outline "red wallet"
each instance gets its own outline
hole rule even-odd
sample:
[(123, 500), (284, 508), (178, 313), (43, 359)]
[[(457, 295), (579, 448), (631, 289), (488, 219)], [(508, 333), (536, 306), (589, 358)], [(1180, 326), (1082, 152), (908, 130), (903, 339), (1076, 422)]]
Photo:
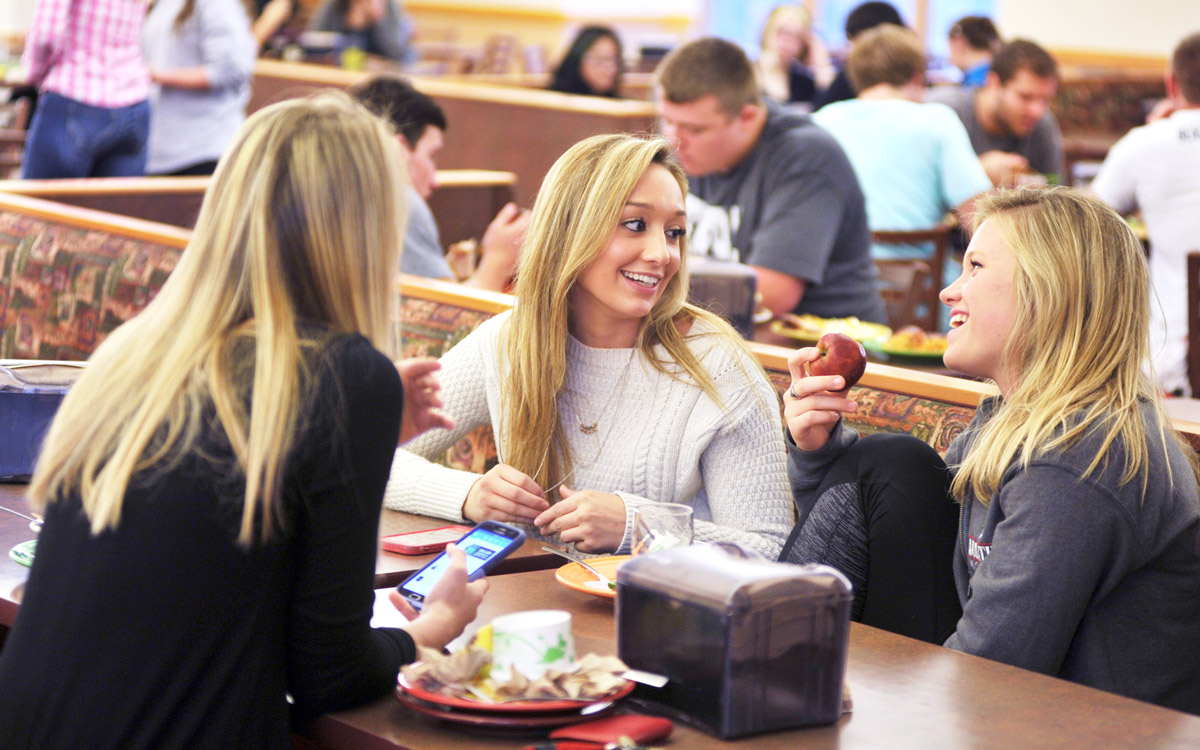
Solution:
[(674, 725), (670, 719), (665, 718), (631, 714), (627, 714), (566, 726), (555, 730), (549, 734), (550, 739), (576, 741), (568, 743), (559, 743), (558, 747), (565, 750), (567, 748), (582, 750), (589, 748), (601, 749), (610, 743), (616, 743), (624, 739), (640, 745), (665, 739), (672, 733)]

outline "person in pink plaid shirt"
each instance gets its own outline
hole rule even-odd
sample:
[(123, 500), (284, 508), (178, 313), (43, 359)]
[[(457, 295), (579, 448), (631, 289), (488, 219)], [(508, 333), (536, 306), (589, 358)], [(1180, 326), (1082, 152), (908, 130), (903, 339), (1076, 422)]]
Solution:
[(140, 31), (147, 8), (147, 0), (38, 0), (26, 39), (22, 63), (31, 82), (42, 92), (28, 135), (23, 162), (23, 175), (26, 179), (142, 175), (145, 169), (150, 116), (149, 104), (150, 78), (141, 53)]

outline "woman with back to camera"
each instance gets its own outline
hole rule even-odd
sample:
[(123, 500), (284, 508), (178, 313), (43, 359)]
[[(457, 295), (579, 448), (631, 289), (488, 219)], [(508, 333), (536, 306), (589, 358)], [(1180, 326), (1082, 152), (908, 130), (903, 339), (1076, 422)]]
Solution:
[[(898, 462), (897, 443), (924, 448), (923, 469), (891, 484), (901, 503), (951, 496), (960, 504), (957, 534), (949, 558), (963, 612), (946, 646), (1180, 710), (1200, 713), (1200, 662), (1191, 657), (1200, 639), (1200, 503), (1194, 451), (1182, 443), (1164, 414), (1160, 392), (1147, 370), (1150, 296), (1144, 250), (1121, 217), (1093, 196), (1067, 188), (1023, 189), (986, 197), (977, 205), (976, 232), (966, 252), (962, 276), (942, 292), (942, 301), (952, 309), (945, 364), (964, 373), (996, 382), (1000, 395), (982, 401), (972, 423), (950, 446), (943, 466), (929, 447), (908, 436), (858, 438), (839, 418), (854, 405), (838, 393), (839, 377), (803, 377), (803, 365), (815, 358), (815, 349), (801, 349), (789, 359), (795, 380), (785, 405), (795, 475), (811, 477), (797, 488), (810, 510), (807, 521), (872, 514), (857, 509), (875, 506), (884, 464)], [(821, 560), (838, 566), (877, 565), (874, 547)], [(930, 542), (909, 536), (914, 554)]]
[(289, 748), (289, 695), (297, 713), (315, 714), (364, 704), (393, 690), (399, 665), (414, 658), (416, 644), (441, 648), (472, 619), (485, 585), (468, 584), (461, 551), (430, 603), (403, 629), (371, 629), (379, 508), (395, 446), (433, 424), (449, 425), (438, 413), (433, 363), (401, 362), (402, 377), (377, 347), (390, 348), (391, 280), (405, 217), (399, 146), (381, 122), (340, 94), (278, 103), (252, 115), (221, 162), (182, 260), (152, 304), (103, 342), (64, 401), (50, 429), (29, 490), (30, 502), (47, 516), (20, 611), (0, 657), (0, 735), (14, 747), (154, 748), (171, 747)]
[(611, 28), (603, 26), (588, 26), (581, 29), (553, 74), (549, 89), (566, 93), (616, 98), (621, 96), (620, 91), (624, 66), (622, 46), (616, 34)]
[[(568, 150), (547, 173), (534, 207), (518, 267), (515, 309), (486, 321), (441, 358), (445, 410), (458, 424), (453, 431), (433, 430), (397, 454), (385, 502), (387, 507), (456, 520), (495, 520), (533, 524), (542, 535), (553, 535), (585, 552), (628, 552), (633, 509), (645, 501), (685, 503), (694, 507), (696, 541), (732, 540), (775, 557), (790, 527), (794, 512), (787, 484), (777, 396), (738, 334), (722, 319), (687, 303), (685, 176), (664, 139), (611, 134), (587, 139)], [(501, 463), (482, 476), (429, 463), (480, 424), (492, 426)]]

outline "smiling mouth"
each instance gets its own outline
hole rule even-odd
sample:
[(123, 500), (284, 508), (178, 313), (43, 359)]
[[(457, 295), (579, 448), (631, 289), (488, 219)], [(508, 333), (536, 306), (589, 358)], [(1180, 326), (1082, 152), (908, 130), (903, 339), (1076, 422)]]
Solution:
[(636, 284), (647, 289), (652, 289), (656, 287), (661, 280), (659, 277), (647, 274), (641, 274), (624, 271), (621, 271), (622, 275)]
[(968, 317), (965, 313), (956, 313), (950, 317), (949, 323), (951, 328), (957, 328), (963, 325), (967, 321)]

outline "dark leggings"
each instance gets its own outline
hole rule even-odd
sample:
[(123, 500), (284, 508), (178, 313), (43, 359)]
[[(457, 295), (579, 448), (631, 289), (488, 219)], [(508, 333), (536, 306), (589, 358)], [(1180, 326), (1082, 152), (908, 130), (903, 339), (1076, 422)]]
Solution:
[(957, 539), (958, 507), (949, 497), (949, 473), (941, 457), (928, 444), (907, 435), (879, 434), (860, 439), (833, 463), (818, 491), (818, 499), (809, 514), (794, 528), (779, 559), (790, 563), (826, 563), (846, 574), (854, 586), (852, 620), (940, 645), (954, 630), (961, 613), (952, 573), (952, 557)]

